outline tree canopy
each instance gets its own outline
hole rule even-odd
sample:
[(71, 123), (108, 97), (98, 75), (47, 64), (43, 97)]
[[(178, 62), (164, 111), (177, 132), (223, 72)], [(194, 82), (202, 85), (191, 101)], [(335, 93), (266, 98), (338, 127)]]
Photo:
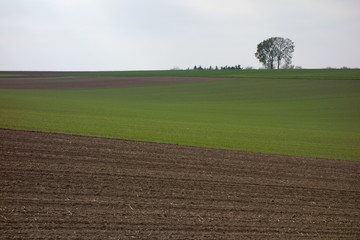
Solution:
[(280, 37), (272, 37), (262, 42), (257, 45), (257, 51), (255, 55), (264, 66), (269, 69), (274, 69), (276, 65), (277, 69), (279, 69), (281, 64), (284, 63), (287, 65), (291, 65), (292, 54), (294, 50), (294, 42), (289, 39), (285, 39)]

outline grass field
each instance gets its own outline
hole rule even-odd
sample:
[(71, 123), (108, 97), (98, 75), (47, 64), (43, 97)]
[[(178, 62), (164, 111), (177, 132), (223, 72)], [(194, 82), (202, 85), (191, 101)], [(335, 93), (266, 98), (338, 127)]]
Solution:
[[(242, 78), (285, 79), (312, 79), (310, 80), (318, 79), (327, 80), (331, 79), (336, 80), (360, 80), (360, 69), (301, 69), (287, 70), (225, 70), (219, 71), (209, 70), (187, 71), (188, 70), (156, 71), (132, 71), (110, 72), (98, 72), (66, 74), (65, 77), (76, 77), (99, 76), (120, 76), (124, 77), (147, 76), (169, 76), (192, 77), (221, 77)], [(65, 75), (59, 74), (60, 77)]]
[[(290, 70), (285, 71), (236, 71), (244, 77), (210, 82), (126, 88), (79, 90), (0, 90), (0, 128), (32, 130), (125, 139), (179, 144), (215, 148), (311, 157), (351, 160), (360, 160), (360, 81), (351, 79), (359, 79), (360, 73), (354, 70), (338, 70), (335, 74), (330, 70)], [(209, 74), (208, 71), (174, 71), (166, 74), (196, 74), (200, 72), (204, 75)], [(235, 76), (231, 71), (212, 71), (216, 77), (228, 75)], [(121, 73), (100, 73), (105, 75)], [(247, 78), (252, 74), (254, 78)]]

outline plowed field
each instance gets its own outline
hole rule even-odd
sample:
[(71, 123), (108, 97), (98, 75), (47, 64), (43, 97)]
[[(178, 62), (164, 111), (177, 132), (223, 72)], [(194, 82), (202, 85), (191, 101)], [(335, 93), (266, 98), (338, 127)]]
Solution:
[(319, 159), (308, 159), (280, 156), (139, 142), (44, 133), (8, 130), (2, 129), (0, 133), (0, 239), (212, 239), (360, 239), (360, 162), (354, 162)]
[[(225, 78), (203, 77), (183, 77), (169, 76), (123, 77), (97, 76), (84, 77), (84, 76), (73, 77), (70, 72), (0, 72), (5, 75), (0, 77), (0, 89), (83, 89), (106, 88), (132, 87), (137, 86), (146, 86), (170, 84), (205, 82), (224, 79)], [(80, 74), (75, 72), (72, 74)], [(58, 77), (61, 73), (62, 77)], [(84, 74), (87, 72), (81, 72)]]

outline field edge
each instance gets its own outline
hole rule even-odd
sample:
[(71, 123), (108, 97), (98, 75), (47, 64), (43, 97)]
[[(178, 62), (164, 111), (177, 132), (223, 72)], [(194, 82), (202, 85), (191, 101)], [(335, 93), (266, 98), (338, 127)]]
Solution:
[(183, 147), (201, 149), (205, 150), (207, 149), (212, 150), (225, 151), (237, 153), (241, 153), (253, 155), (278, 157), (285, 158), (306, 159), (310, 160), (312, 159), (330, 161), (341, 161), (356, 162), (360, 162), (360, 160), (343, 159), (329, 158), (318, 157), (308, 156), (292, 155), (275, 153), (271, 153), (250, 151), (240, 150), (228, 148), (223, 148), (209, 147), (194, 145), (190, 145), (178, 143), (173, 143), (157, 141), (149, 141), (132, 139), (128, 139), (108, 136), (103, 136), (82, 134), (52, 131), (44, 131), (31, 129), (27, 130), (28, 129), (12, 128), (6, 128), (0, 127), (0, 130), (15, 131), (23, 132), (51, 134), (65, 136), (81, 137), (88, 138), (101, 139), (116, 140), (123, 141), (131, 143), (145, 143), (161, 145), (166, 145)]

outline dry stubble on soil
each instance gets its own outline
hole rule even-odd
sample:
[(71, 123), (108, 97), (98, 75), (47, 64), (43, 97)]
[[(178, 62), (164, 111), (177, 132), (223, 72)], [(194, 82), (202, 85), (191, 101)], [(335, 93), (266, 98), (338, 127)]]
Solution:
[(107, 139), (0, 129), (1, 194), (0, 199), (0, 239), (224, 239), (360, 239), (359, 199), (360, 195), (359, 162), (298, 158), (179, 146)]

